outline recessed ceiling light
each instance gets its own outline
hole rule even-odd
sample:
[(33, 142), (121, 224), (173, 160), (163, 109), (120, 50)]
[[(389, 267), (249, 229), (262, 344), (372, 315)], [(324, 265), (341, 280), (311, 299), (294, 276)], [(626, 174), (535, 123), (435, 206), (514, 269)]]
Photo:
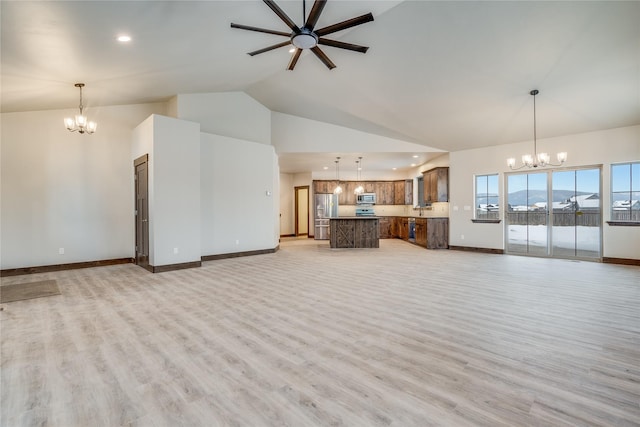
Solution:
[(328, 166), (324, 166), (323, 168), (324, 170), (328, 170)]
[(127, 35), (121, 35), (117, 37), (117, 40), (120, 42), (127, 42), (131, 41), (131, 37)]
[(412, 157), (417, 159), (419, 156), (417, 155), (413, 155)]
[(397, 168), (395, 167), (393, 167), (392, 170), (397, 170)]
[(411, 167), (415, 167), (416, 165), (417, 164), (413, 163), (412, 162)]

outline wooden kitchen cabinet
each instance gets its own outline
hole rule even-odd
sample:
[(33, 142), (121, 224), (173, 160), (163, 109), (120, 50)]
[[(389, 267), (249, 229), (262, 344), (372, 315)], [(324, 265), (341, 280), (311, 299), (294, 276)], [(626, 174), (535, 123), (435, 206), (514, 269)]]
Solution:
[[(362, 185), (365, 193), (375, 193), (377, 198), (376, 204), (381, 205), (411, 205), (413, 202), (413, 180), (402, 180), (398, 181), (339, 181), (343, 191), (338, 198), (339, 205), (356, 205), (355, 187)], [(337, 180), (314, 180), (312, 186), (315, 194), (326, 193), (332, 193), (337, 185)]]
[(409, 228), (408, 223), (408, 217), (402, 217), (400, 218), (399, 219), (399, 233), (398, 237), (404, 240), (408, 240), (409, 233), (408, 232)]
[(388, 239), (393, 237), (392, 230), (393, 217), (379, 217), (379, 238), (384, 239)]
[(376, 203), (380, 205), (394, 205), (394, 183), (391, 181), (380, 181), (375, 184), (376, 190), (377, 201)]
[(429, 249), (448, 249), (448, 239), (449, 235), (448, 226), (449, 218), (427, 218), (427, 225), (426, 229), (427, 233), (426, 240), (427, 238), (427, 243), (426, 247)]
[(358, 184), (356, 181), (347, 181), (342, 184), (343, 189), (342, 202), (338, 201), (340, 205), (356, 205), (356, 199), (355, 190)]
[(394, 184), (394, 205), (400, 205), (405, 204), (404, 201), (404, 196), (405, 186), (404, 181), (395, 181)]
[(394, 205), (413, 205), (413, 180), (402, 180), (400, 181), (394, 181)]
[(423, 172), (424, 198), (426, 203), (441, 202), (448, 202), (449, 185), (448, 184), (448, 175), (449, 167), (439, 167)]
[(415, 243), (418, 245), (427, 248), (427, 226), (428, 226), (426, 218), (416, 218), (415, 223)]

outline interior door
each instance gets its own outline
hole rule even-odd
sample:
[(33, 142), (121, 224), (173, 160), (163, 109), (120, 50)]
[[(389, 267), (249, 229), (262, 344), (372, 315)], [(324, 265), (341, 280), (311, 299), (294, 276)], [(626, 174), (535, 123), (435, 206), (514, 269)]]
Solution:
[(302, 186), (298, 187), (295, 187), (295, 235), (298, 236), (309, 235), (309, 186)]
[(148, 199), (148, 155), (144, 155), (134, 161), (135, 191), (135, 231), (136, 235), (135, 242), (135, 260), (136, 264), (146, 268), (149, 266), (149, 250)]

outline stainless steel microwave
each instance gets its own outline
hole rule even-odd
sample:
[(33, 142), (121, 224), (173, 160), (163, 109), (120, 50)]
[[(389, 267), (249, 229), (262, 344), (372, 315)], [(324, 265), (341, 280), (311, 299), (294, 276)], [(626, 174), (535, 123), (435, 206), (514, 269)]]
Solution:
[(356, 203), (359, 204), (376, 204), (376, 194), (374, 193), (364, 193), (360, 194), (356, 194)]

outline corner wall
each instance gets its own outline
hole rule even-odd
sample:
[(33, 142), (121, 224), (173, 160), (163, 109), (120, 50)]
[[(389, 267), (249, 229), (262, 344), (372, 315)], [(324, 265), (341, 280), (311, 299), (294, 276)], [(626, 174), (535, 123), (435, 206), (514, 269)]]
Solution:
[(8, 269), (134, 257), (134, 200), (133, 165), (131, 161), (131, 131), (149, 115), (166, 111), (164, 103), (145, 104), (89, 108), (85, 111), (91, 119), (97, 121), (98, 127), (94, 135), (71, 133), (63, 126), (63, 118), (77, 114), (77, 109), (6, 113), (1, 113), (0, 246), (0, 269)]
[(200, 161), (201, 177), (201, 190), (202, 252), (203, 256), (272, 249), (278, 245), (279, 231), (279, 202), (280, 198), (277, 159), (272, 146), (202, 132)]

